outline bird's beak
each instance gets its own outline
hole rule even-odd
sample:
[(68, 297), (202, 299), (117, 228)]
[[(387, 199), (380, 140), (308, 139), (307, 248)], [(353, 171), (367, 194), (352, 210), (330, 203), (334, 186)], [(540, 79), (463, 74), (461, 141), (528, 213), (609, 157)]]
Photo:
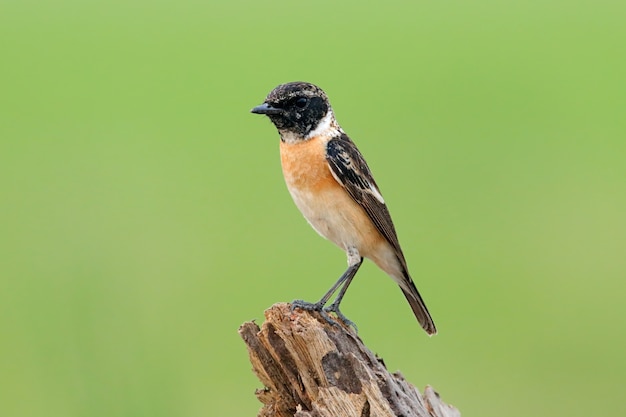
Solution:
[(259, 114), (271, 115), (274, 114), (280, 114), (284, 111), (282, 109), (273, 107), (266, 103), (264, 103), (260, 105), (255, 107), (251, 110), (252, 113)]

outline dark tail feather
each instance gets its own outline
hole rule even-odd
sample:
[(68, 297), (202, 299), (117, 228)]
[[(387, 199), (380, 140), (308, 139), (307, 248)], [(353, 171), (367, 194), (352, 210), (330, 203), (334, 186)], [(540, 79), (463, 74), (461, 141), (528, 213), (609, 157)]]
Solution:
[(423, 328), (429, 335), (433, 335), (437, 333), (436, 327), (428, 310), (423, 300), (411, 279), (408, 276), (406, 282), (410, 288), (410, 292), (401, 287), (402, 290), (418, 321)]

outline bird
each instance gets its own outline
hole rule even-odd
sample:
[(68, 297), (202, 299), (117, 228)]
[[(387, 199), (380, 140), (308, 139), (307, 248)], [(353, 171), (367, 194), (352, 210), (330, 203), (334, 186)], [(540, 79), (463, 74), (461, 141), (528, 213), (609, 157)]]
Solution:
[[(288, 189), (295, 204), (312, 227), (323, 237), (329, 240), (347, 253), (348, 268), (318, 302), (312, 303), (301, 300), (294, 300), (291, 307), (311, 311), (319, 311), (329, 322), (334, 323), (327, 313), (333, 313), (346, 324), (357, 328), (340, 310), (340, 304), (349, 286), (365, 258), (372, 261), (398, 284), (422, 328), (430, 335), (436, 334), (437, 330), (430, 314), (408, 271), (407, 263), (400, 245), (394, 225), (385, 201), (363, 156), (355, 144), (338, 124), (326, 93), (316, 85), (306, 82), (297, 81), (279, 85), (268, 94), (262, 104), (250, 109), (253, 114), (266, 115), (277, 129), (280, 137), (280, 155), (283, 174)], [(336, 297), (330, 305), (325, 306), (336, 291)]]

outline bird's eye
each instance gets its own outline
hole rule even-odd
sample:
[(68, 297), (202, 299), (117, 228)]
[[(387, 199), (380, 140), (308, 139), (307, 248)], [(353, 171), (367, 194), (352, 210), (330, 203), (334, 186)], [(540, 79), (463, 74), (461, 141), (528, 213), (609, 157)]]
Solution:
[(304, 108), (307, 104), (308, 101), (307, 98), (301, 97), (296, 100), (295, 105), (299, 108)]

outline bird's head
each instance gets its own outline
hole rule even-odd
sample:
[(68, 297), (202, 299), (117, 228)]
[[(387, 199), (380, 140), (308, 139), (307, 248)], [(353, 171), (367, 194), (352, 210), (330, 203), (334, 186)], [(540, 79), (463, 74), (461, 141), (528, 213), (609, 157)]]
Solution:
[(320, 129), (325, 130), (335, 123), (330, 104), (326, 95), (323, 90), (312, 84), (304, 82), (292, 82), (277, 86), (267, 96), (264, 103), (252, 109), (252, 113), (267, 115), (279, 131), (282, 139), (288, 141), (305, 140), (318, 134)]

